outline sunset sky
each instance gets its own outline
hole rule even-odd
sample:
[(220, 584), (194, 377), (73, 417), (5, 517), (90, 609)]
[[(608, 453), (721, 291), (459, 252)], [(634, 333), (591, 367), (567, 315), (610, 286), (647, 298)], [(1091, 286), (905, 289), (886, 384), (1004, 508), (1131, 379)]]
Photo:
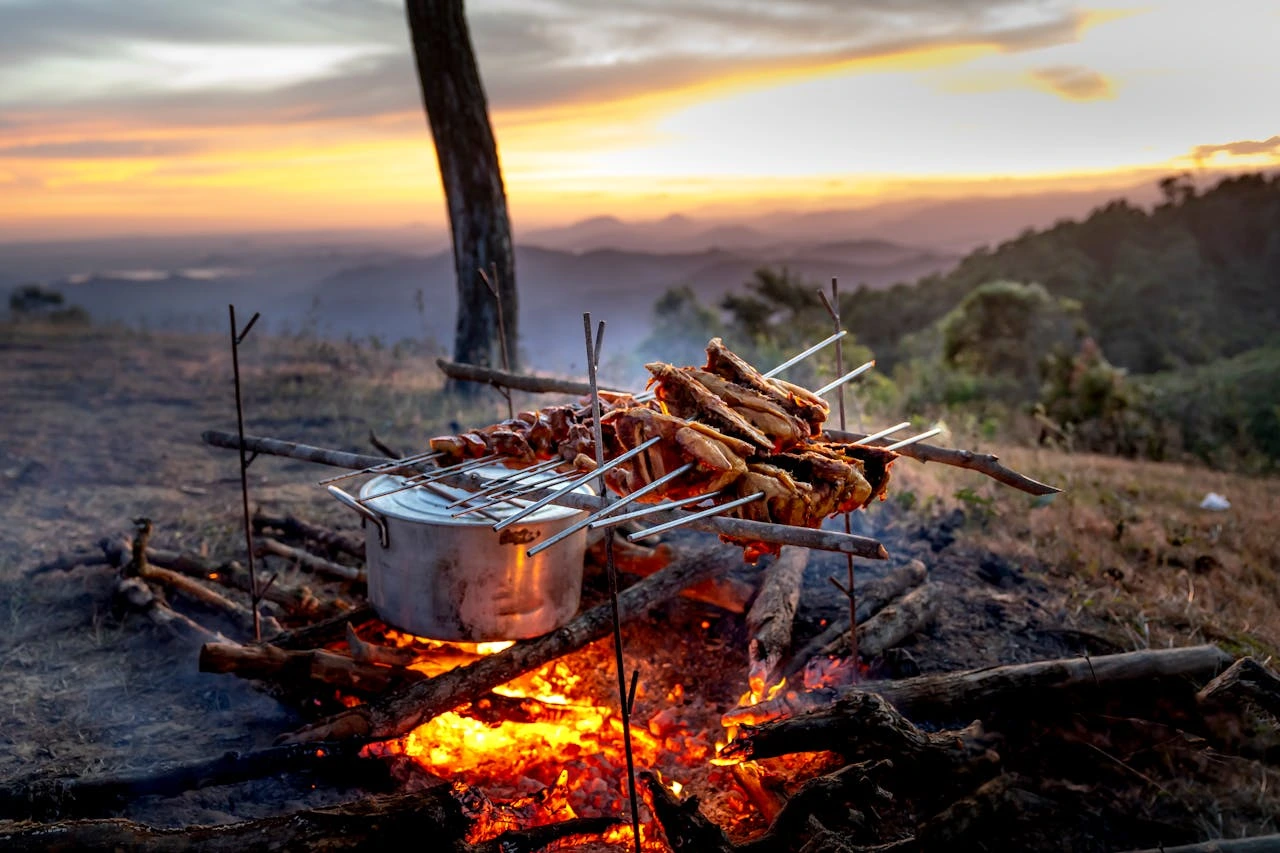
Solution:
[[(1264, 0), (1100, 0), (1099, 5), (1023, 0), (641, 0), (469, 0), (467, 10), (498, 139), (516, 230), (604, 214), (646, 219), (677, 212), (725, 216), (770, 210), (852, 206), (897, 199), (1133, 185), (1178, 170), (1280, 166), (1280, 4)], [(441, 190), (416, 81), (402, 2), (387, 0), (0, 0), (0, 240), (119, 234), (443, 225)]]

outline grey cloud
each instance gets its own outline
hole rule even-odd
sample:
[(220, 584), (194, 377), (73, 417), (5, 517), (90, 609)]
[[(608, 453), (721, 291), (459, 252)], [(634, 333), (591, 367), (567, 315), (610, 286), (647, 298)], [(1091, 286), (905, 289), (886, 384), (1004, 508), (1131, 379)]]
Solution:
[(1245, 156), (1263, 154), (1280, 155), (1280, 134), (1265, 140), (1247, 140), (1237, 141), (1221, 144), (1209, 144), (1197, 146), (1192, 150), (1192, 156), (1198, 160), (1205, 159), (1217, 153), (1225, 153), (1231, 156)]
[(1112, 93), (1111, 83), (1100, 73), (1087, 68), (1076, 66), (1054, 66), (1032, 70), (1031, 74), (1033, 78), (1064, 97), (1074, 100), (1094, 100), (1109, 97)]
[[(746, 69), (766, 70), (802, 62), (842, 61), (911, 49), (981, 40), (1012, 52), (1072, 40), (1077, 32), (1078, 17), (1063, 0), (755, 0), (638, 0), (608, 4), (592, 0), (546, 0), (536, 3), (472, 0), (468, 15), (491, 107), (505, 109), (613, 98), (692, 83)], [(367, 44), (385, 47), (385, 53), (348, 62), (334, 72), (288, 86), (246, 92), (210, 88), (197, 93), (126, 92), (57, 104), (9, 102), (11, 117), (56, 122), (60, 114), (211, 124), (272, 122), (371, 116), (419, 108), (419, 98), (401, 0), (223, 0), (211, 4), (164, 0), (23, 0), (0, 6), (0, 45), (10, 74), (25, 60), (56, 56), (116, 56), (129, 42), (145, 41), (252, 44)]]

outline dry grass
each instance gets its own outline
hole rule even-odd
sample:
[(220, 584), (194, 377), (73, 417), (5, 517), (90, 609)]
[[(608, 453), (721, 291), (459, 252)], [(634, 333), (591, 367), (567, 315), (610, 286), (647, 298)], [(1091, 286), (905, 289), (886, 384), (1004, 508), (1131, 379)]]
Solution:
[[(1086, 622), (1101, 621), (1110, 626), (1113, 639), (1130, 648), (1157, 647), (1213, 641), (1232, 652), (1275, 655), (1280, 648), (1280, 495), (1276, 479), (1217, 472), (1181, 464), (1141, 462), (1102, 456), (1020, 448), (998, 450), (1007, 465), (1065, 490), (1050, 500), (1038, 500), (965, 471), (900, 462), (897, 495), (937, 513), (961, 507), (967, 514), (967, 537), (976, 544), (1024, 563), (1041, 566), (1051, 584), (1063, 592), (1070, 617)], [(1210, 490), (1229, 497), (1232, 509), (1220, 512), (1199, 509), (1199, 503)]]

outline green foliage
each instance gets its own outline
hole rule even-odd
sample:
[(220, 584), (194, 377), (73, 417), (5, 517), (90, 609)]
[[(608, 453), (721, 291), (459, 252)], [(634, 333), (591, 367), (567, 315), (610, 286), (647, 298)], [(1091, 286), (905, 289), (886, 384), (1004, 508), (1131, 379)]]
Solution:
[(65, 307), (65, 299), (61, 292), (49, 289), (37, 283), (28, 283), (20, 286), (11, 291), (9, 299), (10, 317), (15, 320), (41, 320), (57, 324), (70, 325), (86, 325), (89, 321), (89, 315), (81, 306)]
[(1208, 362), (1265, 344), (1280, 322), (1280, 176), (1246, 175), (1227, 179), (1199, 195), (1183, 176), (1162, 183), (1167, 200), (1149, 213), (1119, 200), (1099, 209), (1082, 222), (1065, 221), (1043, 231), (1029, 231), (993, 250), (984, 248), (972, 252), (951, 272), (881, 291), (861, 290), (844, 313), (848, 325), (886, 366), (914, 357), (904, 346), (910, 335), (926, 329), (957, 307), (966, 296), (989, 281), (1039, 281), (1053, 297), (1078, 301), (1081, 315), (1108, 359), (1133, 373), (1149, 373)]
[(676, 364), (700, 364), (705, 362), (705, 345), (710, 338), (723, 334), (723, 323), (713, 310), (701, 304), (690, 287), (684, 286), (667, 290), (654, 305), (653, 333), (640, 345), (641, 355), (645, 361), (660, 360)]

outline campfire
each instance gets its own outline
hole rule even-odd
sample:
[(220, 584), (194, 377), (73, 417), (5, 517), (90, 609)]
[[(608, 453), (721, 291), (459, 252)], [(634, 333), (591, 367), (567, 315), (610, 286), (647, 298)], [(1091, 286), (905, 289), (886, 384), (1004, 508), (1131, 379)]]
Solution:
[[(292, 517), (254, 517), (256, 551), (326, 577), (339, 591), (326, 598), (240, 567), (150, 547), (151, 524), (141, 519), (130, 543), (110, 541), (34, 569), (47, 572), (95, 562), (119, 566), (118, 598), (168, 632), (201, 639), (200, 669), (253, 679), (309, 716), (276, 747), (179, 768), (153, 778), (70, 782), (0, 792), (0, 807), (12, 814), (87, 818), (58, 825), (69, 843), (140, 844), (151, 830), (132, 823), (91, 820), (141, 792), (243, 780), (286, 769), (377, 778), (399, 790), (344, 807), (187, 833), (186, 840), (232, 849), (261, 836), (300, 849), (342, 837), (375, 844), (402, 831), (431, 834), (453, 850), (611, 849), (729, 851), (965, 848), (996, 833), (1009, 815), (1034, 814), (1052, 785), (1037, 782), (1036, 741), (1058, 731), (1101, 751), (1096, 721), (1123, 715), (1230, 741), (1229, 730), (1247, 703), (1280, 710), (1280, 681), (1264, 666), (1208, 646), (1023, 663), (973, 671), (884, 680), (884, 656), (935, 618), (940, 593), (922, 562), (902, 562), (856, 590), (833, 580), (849, 598), (849, 619), (829, 621), (800, 644), (793, 636), (801, 592), (825, 555), (886, 560), (880, 541), (823, 525), (885, 497), (900, 456), (965, 468), (1034, 495), (1056, 490), (1002, 466), (995, 457), (925, 444), (936, 430), (894, 441), (907, 423), (866, 435), (827, 428), (824, 394), (869, 368), (864, 365), (814, 393), (775, 378), (796, 359), (763, 374), (713, 339), (705, 366), (647, 365), (654, 381), (645, 393), (600, 392), (592, 378), (590, 401), (520, 413), (500, 423), (434, 439), (422, 453), (387, 459), (252, 436), (205, 433), (209, 445), (310, 460), (348, 470), (321, 482), (364, 518), (365, 541)], [(566, 595), (561, 577), (538, 587), (534, 559), (560, 560), (575, 535), (598, 571), (565, 613), (554, 607), (536, 629), (495, 638), (515, 606), (473, 612), (463, 590), (428, 604), (452, 607), (443, 638), (417, 636), (400, 619), (403, 586), (390, 593), (384, 574), (414, 535), (403, 495), (432, 495), (432, 513), (478, 530), (520, 553), (505, 590), (482, 584), (479, 594), (541, 613), (545, 598)], [(260, 643), (233, 642), (170, 605), (167, 593), (195, 601), (241, 631), (262, 630)], [(520, 387), (528, 379), (467, 366), (468, 377)], [(343, 487), (359, 474), (371, 478), (355, 497)], [(557, 528), (530, 528), (548, 506)], [(1066, 780), (1055, 795), (1088, 797)], [(232, 599), (252, 588), (253, 612)], [(733, 576), (759, 560), (751, 580)], [(583, 390), (538, 379), (552, 391)], [(619, 574), (641, 578), (622, 589)]]

